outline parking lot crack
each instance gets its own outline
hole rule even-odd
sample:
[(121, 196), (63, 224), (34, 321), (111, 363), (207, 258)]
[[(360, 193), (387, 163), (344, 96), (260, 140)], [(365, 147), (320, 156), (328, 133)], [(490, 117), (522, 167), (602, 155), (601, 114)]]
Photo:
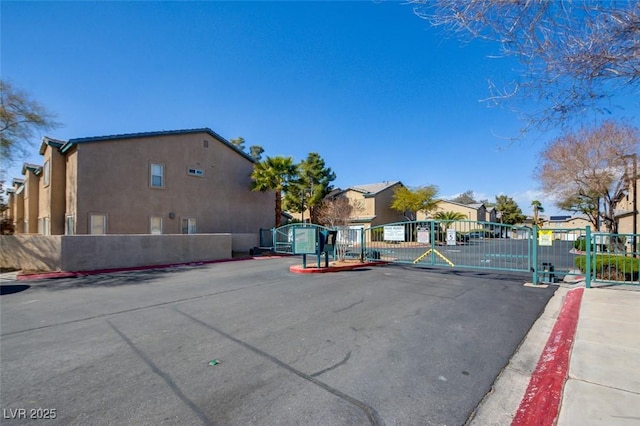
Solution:
[(347, 363), (350, 358), (352, 352), (350, 351), (349, 351), (343, 360), (329, 367), (319, 371), (310, 375), (312, 377), (316, 377), (341, 366)]
[(355, 302), (348, 306), (337, 310), (334, 310), (333, 313), (338, 313), (349, 309), (359, 304), (364, 302), (364, 297), (359, 301)]
[(114, 331), (130, 348), (151, 370), (155, 374), (161, 378), (176, 396), (192, 410), (205, 425), (212, 425), (213, 423), (197, 405), (187, 397), (175, 383), (169, 375), (156, 366), (154, 362), (141, 351), (131, 340), (110, 321), (106, 320), (107, 323)]
[(254, 346), (227, 333), (216, 327), (190, 315), (174, 307), (173, 309), (180, 314), (188, 318), (194, 322), (236, 343), (301, 378), (308, 381), (334, 395), (362, 410), (368, 418), (370, 424), (375, 426), (384, 425), (384, 422), (374, 408), (359, 400), (334, 388), (303, 372), (298, 370), (274, 356)]

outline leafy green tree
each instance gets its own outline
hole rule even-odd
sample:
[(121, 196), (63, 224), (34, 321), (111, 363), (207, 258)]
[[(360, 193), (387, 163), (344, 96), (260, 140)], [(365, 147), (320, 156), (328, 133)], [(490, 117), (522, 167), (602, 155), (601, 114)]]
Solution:
[(257, 145), (254, 145), (249, 148), (249, 154), (254, 160), (255, 161), (261, 161), (264, 150), (261, 146)]
[(438, 187), (434, 185), (427, 185), (429, 186), (418, 187), (412, 190), (403, 186), (399, 187), (395, 190), (392, 198), (392, 202), (390, 206), (392, 209), (402, 213), (408, 220), (415, 220), (417, 212), (422, 212), (426, 215), (437, 209), (440, 200), (437, 199)]
[(36, 132), (42, 132), (60, 126), (54, 120), (56, 116), (24, 92), (15, 88), (6, 81), (0, 80), (0, 161), (4, 162), (7, 166), (17, 159), (26, 156), (32, 144), (32, 138), (36, 137)]
[(463, 193), (450, 200), (450, 201), (465, 205), (474, 204), (478, 202), (474, 199), (474, 194), (472, 190), (468, 190)]
[(600, 212), (599, 205), (601, 194), (595, 191), (589, 191), (587, 190), (585, 194), (572, 194), (561, 200), (557, 201), (556, 206), (561, 209), (567, 211), (580, 214), (588, 218), (590, 222), (594, 225), (595, 229), (598, 230)]
[(318, 223), (318, 216), (320, 207), (324, 198), (333, 188), (331, 184), (336, 178), (336, 174), (327, 166), (325, 162), (319, 154), (313, 152), (308, 154), (308, 157), (297, 165), (297, 178), (291, 182), (285, 196), (285, 205), (288, 210), (299, 213), (303, 212), (308, 208), (310, 212), (310, 219), (311, 223)]
[(255, 191), (260, 191), (264, 192), (271, 191), (275, 191), (275, 226), (279, 227), (281, 223), (282, 205), (282, 193), (288, 189), (290, 182), (296, 178), (296, 168), (291, 157), (286, 157), (279, 156), (275, 157), (268, 157), (263, 161), (254, 164), (254, 168), (251, 176), (252, 182), (251, 189)]
[(245, 139), (241, 136), (238, 136), (240, 137), (234, 139), (230, 139), (230, 143), (243, 152), (244, 150)]
[(505, 195), (496, 195), (496, 209), (500, 214), (500, 222), (504, 224), (513, 225), (517, 223), (522, 223), (526, 218), (517, 204), (512, 198)]

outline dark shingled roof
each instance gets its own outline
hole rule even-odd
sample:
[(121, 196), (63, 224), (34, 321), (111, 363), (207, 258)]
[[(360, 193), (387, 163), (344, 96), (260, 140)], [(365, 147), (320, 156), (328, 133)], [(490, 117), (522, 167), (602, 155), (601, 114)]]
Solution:
[(256, 161), (248, 154), (241, 150), (221, 136), (208, 128), (198, 128), (196, 129), (188, 129), (165, 131), (146, 132), (125, 134), (120, 134), (103, 136), (79, 138), (70, 139), (59, 149), (63, 153), (67, 152), (73, 146), (79, 144), (106, 141), (111, 141), (123, 139), (127, 139), (162, 136), (167, 136), (200, 133), (205, 133), (232, 149), (252, 162)]

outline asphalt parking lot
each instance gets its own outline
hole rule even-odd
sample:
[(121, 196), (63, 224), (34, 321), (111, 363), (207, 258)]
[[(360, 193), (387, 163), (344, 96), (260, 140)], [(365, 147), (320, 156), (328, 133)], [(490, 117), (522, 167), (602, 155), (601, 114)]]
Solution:
[(300, 263), (298, 258), (283, 258), (222, 263), (192, 267), (89, 276), (81, 278), (15, 283), (29, 288), (4, 288), (0, 301), (0, 400), (4, 424), (31, 424), (30, 415), (41, 416), (54, 409), (55, 417), (44, 424), (221, 424), (225, 425), (268, 424), (344, 425), (383, 424), (464, 425), (556, 290), (553, 286), (546, 289), (523, 287), (526, 276), (467, 271), (435, 270), (390, 266), (340, 273), (300, 275), (289, 273), (289, 265)]

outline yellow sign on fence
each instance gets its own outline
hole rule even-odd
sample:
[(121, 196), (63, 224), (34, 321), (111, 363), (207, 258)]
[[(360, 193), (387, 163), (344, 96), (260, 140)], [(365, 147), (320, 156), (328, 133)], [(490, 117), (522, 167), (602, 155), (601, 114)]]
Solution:
[(551, 230), (539, 230), (538, 240), (539, 246), (552, 246), (553, 244), (553, 231)]

